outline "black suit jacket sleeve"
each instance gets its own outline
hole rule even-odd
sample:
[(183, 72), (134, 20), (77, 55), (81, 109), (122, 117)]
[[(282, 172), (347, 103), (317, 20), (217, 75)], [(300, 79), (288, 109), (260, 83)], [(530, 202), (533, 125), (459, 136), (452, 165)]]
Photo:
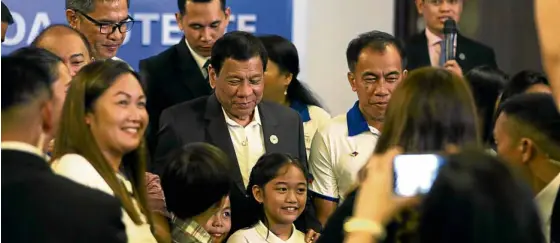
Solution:
[[(322, 225), (318, 220), (316, 216), (316, 212), (314, 206), (312, 202), (312, 193), (307, 193), (306, 209), (304, 212), (304, 222), (307, 229), (312, 229), (316, 232), (320, 233), (322, 229)], [(297, 117), (298, 121), (299, 145), (298, 154), (298, 158), (306, 170), (305, 173), (307, 178), (311, 178), (309, 171), (307, 160), (307, 155), (305, 147), (304, 132), (303, 127), (303, 123), (299, 114)]]
[(174, 118), (172, 110), (165, 110), (162, 114), (160, 120), (160, 127), (157, 133), (157, 144), (155, 147), (155, 152), (153, 158), (153, 164), (152, 169), (156, 174), (160, 174), (165, 166), (169, 158), (171, 152), (181, 147), (181, 140), (176, 134), (174, 127)]
[[(100, 230), (97, 232), (92, 232), (95, 237), (99, 237), (98, 242), (108, 242), (123, 243), (127, 242), (127, 236), (125, 230), (124, 224), (122, 222), (122, 217), (123, 211), (121, 210), (121, 206), (119, 202), (115, 200), (105, 200), (104, 204), (99, 202), (99, 204), (103, 210), (102, 212), (97, 212), (93, 211), (92, 215), (98, 215), (96, 219), (100, 221), (91, 223), (98, 226), (97, 230)], [(92, 202), (103, 201), (100, 196), (98, 200), (91, 200)], [(87, 219), (90, 221), (95, 221), (94, 216)]]
[(147, 142), (149, 153), (153, 155), (155, 152), (155, 147), (157, 140), (157, 134), (159, 127), (159, 116), (163, 106), (162, 98), (157, 96), (162, 94), (158, 89), (156, 77), (153, 72), (154, 69), (156, 69), (149, 60), (145, 59), (146, 60), (141, 60), (139, 64), (140, 74), (145, 85), (146, 91), (146, 101), (147, 99), (146, 109), (148, 113), (149, 119), (149, 123), (146, 134), (147, 136)]

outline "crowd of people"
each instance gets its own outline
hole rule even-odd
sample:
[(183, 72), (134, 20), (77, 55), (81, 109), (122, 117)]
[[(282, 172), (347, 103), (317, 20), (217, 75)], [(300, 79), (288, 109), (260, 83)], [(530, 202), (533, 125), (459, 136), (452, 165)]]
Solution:
[[(449, 18), (459, 22), (464, 0), (416, 0), (417, 11), (425, 17), (426, 29), (405, 42), (382, 31), (367, 31), (350, 40), (346, 52), (348, 85), (341, 80), (340, 88), (352, 88), (358, 99), (344, 114), (330, 114), (299, 77), (300, 68), (297, 49), (291, 41), (276, 35), (257, 36), (239, 31), (225, 33), (231, 11), (224, 0), (178, 0), (177, 21), (185, 36), (180, 42), (159, 54), (140, 61), (138, 71), (116, 55), (134, 21), (128, 13), (130, 0), (66, 0), (66, 24), (53, 24), (42, 31), (31, 44), (2, 57), (2, 239), (8, 242), (83, 242), (234, 243), (373, 242), (560, 243), (560, 51), (558, 44), (560, 33), (551, 22), (558, 19), (550, 9), (560, 10), (560, 3), (544, 0), (536, 0), (536, 20), (546, 74), (527, 69), (511, 75), (499, 70), (493, 49), (459, 34), (454, 45), (455, 60), (443, 59), (443, 22)], [(442, 161), (429, 192), (410, 197), (396, 196), (393, 162), (400, 154), (436, 154)], [(2, 38), (13, 20), (7, 7), (2, 3)], [(414, 178), (418, 172), (412, 171), (405, 176)]]

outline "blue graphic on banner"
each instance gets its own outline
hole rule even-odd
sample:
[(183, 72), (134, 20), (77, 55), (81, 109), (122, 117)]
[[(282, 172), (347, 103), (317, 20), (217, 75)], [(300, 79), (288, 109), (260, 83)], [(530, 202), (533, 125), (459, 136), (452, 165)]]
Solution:
[[(132, 30), (128, 33), (123, 45), (119, 50), (117, 56), (126, 61), (137, 70), (139, 60), (159, 53), (180, 41), (183, 35), (176, 23), (174, 14), (177, 10), (177, 0), (132, 0), (129, 14), (137, 21)], [(67, 24), (65, 16), (65, 0), (1, 0), (7, 5), (11, 12), (15, 23), (9, 27), (5, 40), (2, 44), (2, 55), (5, 55), (21, 47), (29, 45), (38, 34), (42, 30), (51, 24)], [(231, 0), (227, 1), (232, 13), (227, 31), (240, 30), (258, 34), (278, 34), (291, 40), (292, 30), (292, 0)]]

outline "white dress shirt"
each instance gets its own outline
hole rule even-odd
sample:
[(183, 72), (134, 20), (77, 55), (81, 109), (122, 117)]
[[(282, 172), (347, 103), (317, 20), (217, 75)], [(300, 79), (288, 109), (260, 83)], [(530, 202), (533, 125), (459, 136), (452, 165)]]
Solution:
[(543, 232), (545, 235), (546, 242), (550, 242), (551, 221), (551, 217), (555, 200), (560, 186), (560, 174), (558, 174), (544, 189), (539, 192), (535, 198), (538, 210), (539, 210), (542, 222)]
[(285, 241), (281, 239), (272, 232), (260, 221), (256, 225), (250, 228), (238, 230), (228, 239), (227, 243), (305, 243), (305, 236), (303, 232), (297, 230), (293, 224), (292, 227), (292, 234), (289, 239)]
[(190, 46), (188, 42), (185, 37), (185, 42), (190, 52), (202, 73), (205, 78), (207, 78), (208, 74), (208, 72), (207, 68), (203, 68), (206, 63), (210, 58), (211, 57), (204, 57), (195, 52)]
[[(63, 156), (58, 160), (54, 161), (51, 167), (56, 173), (80, 184), (99, 190), (108, 194), (114, 197), (114, 192), (97, 171), (85, 158), (77, 154), (68, 154)], [(126, 228), (126, 233), (128, 238), (128, 242), (149, 243), (157, 243), (151, 231), (150, 226), (147, 222), (145, 216), (141, 214), (141, 218), (144, 223), (140, 225), (135, 224), (123, 207), (122, 212), (122, 221)], [(133, 193), (131, 182), (117, 173), (117, 177), (124, 185), (131, 194)], [(137, 211), (141, 212), (137, 201), (133, 198), (132, 200)]]
[(251, 171), (258, 160), (265, 152), (265, 148), (263, 136), (262, 125), (260, 115), (258, 110), (258, 106), (256, 106), (254, 111), (253, 120), (248, 125), (244, 127), (237, 123), (236, 121), (232, 120), (222, 108), (230, 136), (236, 155), (245, 188), (248, 185)]

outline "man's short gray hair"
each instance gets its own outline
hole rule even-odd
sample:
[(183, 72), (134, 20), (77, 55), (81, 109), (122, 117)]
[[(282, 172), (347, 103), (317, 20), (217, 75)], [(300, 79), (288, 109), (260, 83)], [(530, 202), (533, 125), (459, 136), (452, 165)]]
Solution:
[[(66, 9), (70, 9), (77, 10), (84, 13), (90, 13), (94, 11), (95, 11), (95, 3), (99, 1), (119, 1), (117, 0), (66, 0)], [(127, 0), (127, 7), (130, 7), (130, 0)]]

